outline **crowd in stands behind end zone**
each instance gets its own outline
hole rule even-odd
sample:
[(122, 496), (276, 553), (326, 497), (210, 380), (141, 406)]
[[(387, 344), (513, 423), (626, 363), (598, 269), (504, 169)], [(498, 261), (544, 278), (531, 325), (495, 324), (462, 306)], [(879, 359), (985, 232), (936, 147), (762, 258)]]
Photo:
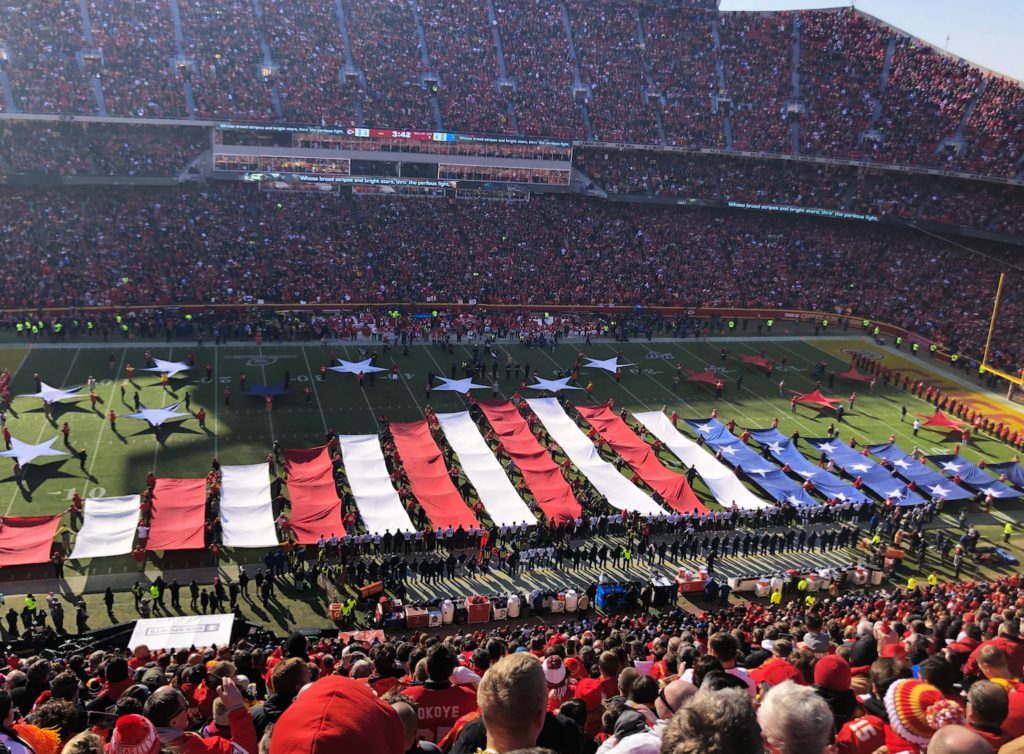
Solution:
[(33, 123), (21, 121), (0, 122), (0, 155), (7, 159), (15, 173), (40, 173), (64, 175), (174, 176), (204, 150), (209, 148), (209, 133), (207, 129), (160, 126), (95, 123)]
[[(185, 82), (191, 82), (198, 118), (342, 124), (355, 123), (361, 106), (366, 127), (436, 129), (427, 85), (419, 79), (429, 65), (441, 79), (436, 92), (445, 130), (586, 138), (581, 109), (573, 101), (574, 63), (592, 94), (583, 96), (596, 139), (658, 143), (658, 114), (668, 144), (724, 147), (724, 115), (729, 111), (735, 148), (787, 153), (794, 151), (793, 118), (798, 120), (801, 153), (975, 171), (1002, 176), (1018, 175), (1024, 147), (1021, 85), (949, 57), (849, 8), (755, 14), (717, 11), (711, 2), (611, 6), (592, 0), (572, 0), (566, 4), (577, 57), (573, 60), (560, 6), (536, 2), (494, 5), (496, 26), (484, 5), (419, 2), (418, 7), (430, 62), (424, 63), (412, 6), (385, 0), (341, 1), (353, 67), (350, 71), (335, 3), (278, 0), (261, 9), (243, 0), (207, 5), (190, 0), (179, 0), (185, 65), (171, 64), (179, 52), (168, 5), (97, 0), (81, 6), (68, 0), (47, 0), (9, 12), (4, 40), (10, 59), (1, 62), (10, 80), (14, 107), (29, 113), (97, 114), (92, 86), (98, 75), (110, 115), (186, 117)], [(274, 84), (263, 80), (260, 69), (265, 61), (279, 66), (280, 115), (274, 105)], [(495, 30), (515, 92), (498, 91), (499, 62)], [(975, 96), (978, 104), (963, 123), (965, 144), (938, 149), (943, 139), (955, 136)], [(799, 22), (798, 92), (793, 90), (794, 23)], [(717, 24), (724, 81), (719, 82), (712, 31)], [(881, 76), (890, 39), (895, 46), (883, 95)], [(711, 97), (724, 87), (732, 103), (715, 108)], [(93, 46), (84, 37), (83, 6), (88, 11)], [(102, 50), (102, 61), (77, 56), (92, 49)], [(791, 99), (802, 104), (806, 112), (788, 112)], [(860, 137), (874, 125), (882, 139)], [(881, 105), (880, 118), (872, 124), (876, 103)]]
[(695, 198), (837, 210), (873, 215), (933, 221), (1011, 234), (1024, 233), (1024, 197), (1019, 186), (957, 179), (936, 180), (931, 176), (883, 172), (851, 166), (748, 158), (729, 158), (705, 155), (577, 148), (574, 153), (575, 163), (609, 193)]
[(577, 615), (561, 622), (525, 622), (444, 633), (342, 634), (335, 638), (309, 638), (297, 629), (283, 641), (258, 632), (231, 645), (159, 650), (83, 647), (54, 657), (9, 655), (0, 692), (0, 741), (14, 754), (204, 752), (356, 752), (372, 754), (550, 751), (560, 754), (800, 753), (1015, 754), (1024, 748), (1024, 641), (1020, 634), (1024, 597), (1017, 574), (989, 583), (933, 583), (895, 591), (865, 589), (833, 594), (814, 603), (738, 604), (698, 614), (680, 610), (607, 616)]
[[(6, 264), (0, 292), (9, 308), (68, 306), (135, 306), (198, 303), (250, 305), (260, 299), (279, 302), (477, 302), (482, 305), (564, 304), (585, 307), (605, 303), (692, 306), (742, 306), (846, 313), (900, 326), (966, 354), (979, 354), (985, 342), (988, 307), (997, 283), (998, 267), (938, 238), (909, 230), (811, 218), (713, 210), (625, 206), (594, 200), (536, 196), (527, 204), (491, 202), (438, 202), (259, 193), (251, 187), (220, 188), (4, 191), (0, 209)], [(1000, 315), (1009, 333), (1024, 323), (1024, 312), (1016, 296), (1005, 295)], [(1014, 250), (996, 244), (971, 241), (991, 259), (1013, 259)], [(1006, 359), (1024, 353), (1019, 343), (1009, 343)]]

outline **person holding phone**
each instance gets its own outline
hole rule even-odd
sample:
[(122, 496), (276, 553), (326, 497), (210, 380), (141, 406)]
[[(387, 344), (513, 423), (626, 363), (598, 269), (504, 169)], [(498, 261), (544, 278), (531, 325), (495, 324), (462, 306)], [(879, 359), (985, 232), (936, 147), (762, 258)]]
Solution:
[(203, 754), (208, 751), (223, 754), (231, 754), (236, 751), (236, 746), (247, 752), (256, 752), (258, 743), (252, 719), (245, 707), (243, 696), (234, 681), (229, 677), (222, 677), (216, 691), (217, 695), (227, 707), (231, 738), (214, 737), (204, 738), (190, 731), (189, 705), (182, 692), (177, 688), (166, 686), (155, 691), (147, 700), (144, 707), (144, 714), (156, 727), (161, 742), (177, 747), (181, 754)]

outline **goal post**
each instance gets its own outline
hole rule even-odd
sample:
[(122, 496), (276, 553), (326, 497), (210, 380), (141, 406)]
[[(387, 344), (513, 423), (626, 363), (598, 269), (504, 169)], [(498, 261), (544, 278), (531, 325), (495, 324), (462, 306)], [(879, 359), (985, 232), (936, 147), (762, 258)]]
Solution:
[(989, 365), (988, 360), (992, 338), (995, 327), (1002, 289), (1005, 277), (1005, 273), (1000, 273), (999, 281), (997, 289), (988, 331), (983, 358), (980, 366), (983, 372), (991, 373), (1008, 381), (1013, 385), (1020, 386), (1024, 385), (1024, 378), (1019, 374), (1013, 375), (997, 369)]

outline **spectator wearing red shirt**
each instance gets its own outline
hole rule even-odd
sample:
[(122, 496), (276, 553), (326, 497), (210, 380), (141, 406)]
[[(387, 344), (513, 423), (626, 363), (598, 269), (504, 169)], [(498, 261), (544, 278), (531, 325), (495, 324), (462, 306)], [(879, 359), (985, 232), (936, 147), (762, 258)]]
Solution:
[(575, 698), (584, 700), (587, 705), (587, 723), (585, 727), (586, 736), (594, 736), (600, 731), (603, 700), (618, 696), (618, 675), (621, 669), (618, 656), (610, 651), (605, 651), (598, 657), (598, 664), (600, 671), (600, 679), (587, 678), (579, 682), (576, 687)]
[(445, 644), (439, 644), (430, 649), (427, 659), (427, 668), (428, 680), (421, 685), (408, 688), (405, 693), (416, 701), (418, 707), (419, 723), (418, 736), (422, 739), (433, 742), (441, 740), (458, 719), (465, 714), (477, 709), (476, 693), (463, 686), (454, 686), (449, 680), (457, 664), (457, 658), (452, 648)]

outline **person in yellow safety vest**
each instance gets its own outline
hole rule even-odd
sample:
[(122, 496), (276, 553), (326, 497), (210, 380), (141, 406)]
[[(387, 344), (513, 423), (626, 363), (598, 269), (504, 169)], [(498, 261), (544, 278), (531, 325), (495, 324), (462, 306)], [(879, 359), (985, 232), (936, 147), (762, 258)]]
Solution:
[(23, 333), (24, 329), (24, 327), (23, 323), (17, 321), (16, 326), (17, 337), (21, 337)]
[(1003, 539), (1004, 543), (1010, 543), (1010, 538), (1013, 532), (1013, 527), (1011, 522), (1007, 522), (1004, 526), (1003, 532), (1004, 536)]
[(936, 586), (938, 582), (937, 575), (932, 571), (927, 578), (927, 583), (931, 586)]
[(768, 319), (766, 324), (767, 326), (768, 331), (770, 332), (772, 328), (774, 323), (774, 319)]
[(933, 343), (929, 345), (929, 352), (930, 356), (934, 357), (934, 355), (937, 349), (937, 345)]
[(881, 541), (880, 535), (876, 533), (872, 538), (870, 543), (874, 546), (880, 545)]
[(798, 591), (806, 591), (808, 585), (806, 579), (802, 579), (798, 582), (797, 587)]
[(812, 608), (816, 602), (816, 598), (812, 595), (809, 594), (804, 597), (805, 606), (808, 610)]
[(828, 321), (827, 319), (823, 319), (821, 323), (821, 327), (826, 330), (828, 326)]
[(869, 328), (870, 324), (870, 320), (866, 319), (864, 319), (862, 323), (865, 331)]
[(880, 333), (880, 329), (876, 326), (873, 331), (873, 336), (878, 337)]
[(632, 549), (627, 547), (623, 552), (623, 563), (624, 567), (629, 567), (632, 555)]
[(25, 599), (26, 608), (34, 612), (36, 608), (36, 600), (32, 594), (28, 594)]
[(902, 342), (902, 338), (901, 336), (897, 336), (895, 340), (895, 345), (898, 350), (901, 346)]
[(781, 602), (782, 593), (780, 591), (776, 591), (771, 594), (770, 599), (770, 603), (773, 605), (779, 605)]
[(730, 332), (734, 330), (735, 326), (735, 321), (733, 320), (729, 320), (728, 325)]
[(912, 344), (911, 348), (914, 355), (916, 356), (917, 353), (919, 349), (919, 344), (915, 342), (915, 343)]
[(951, 364), (955, 364), (956, 363), (958, 359), (958, 355), (955, 353), (950, 356), (950, 360)]
[(907, 586), (908, 591), (912, 591), (916, 589), (917, 584), (915, 576), (908, 577)]

